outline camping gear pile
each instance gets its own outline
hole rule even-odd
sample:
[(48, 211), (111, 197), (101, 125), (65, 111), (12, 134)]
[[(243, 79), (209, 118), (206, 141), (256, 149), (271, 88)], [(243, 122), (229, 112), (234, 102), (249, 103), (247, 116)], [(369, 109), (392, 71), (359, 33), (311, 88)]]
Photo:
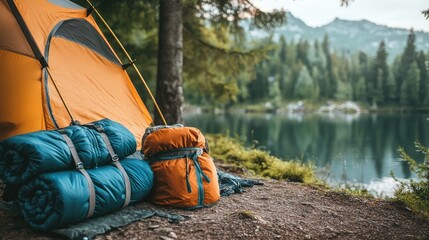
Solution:
[(100, 216), (142, 200), (151, 192), (153, 181), (153, 174), (148, 163), (139, 159), (124, 159), (125, 157), (134, 153), (136, 148), (136, 142), (131, 132), (121, 125), (108, 119), (104, 119), (87, 125), (69, 127), (55, 131), (48, 130), (29, 133), (8, 138), (0, 142), (0, 176), (9, 187), (20, 189), (17, 198), (21, 212), (24, 218), (33, 228), (41, 230), (48, 230), (65, 226), (90, 217)]
[[(207, 141), (198, 129), (176, 125), (168, 126), (156, 102), (134, 63), (107, 24), (89, 0), (90, 8), (85, 8), (67, 0), (0, 0), (0, 97), (3, 104), (0, 104), (0, 179), (7, 185), (3, 196), (19, 203), (20, 213), (33, 228), (43, 231), (65, 227), (88, 218), (101, 216), (145, 199), (151, 191), (150, 200), (156, 204), (190, 209), (213, 205), (220, 199), (220, 192), (217, 171), (208, 152)], [(143, 82), (165, 126), (151, 127), (152, 119), (125, 70), (132, 65)], [(92, 16), (95, 11), (126, 53), (129, 63), (123, 64), (111, 47)], [(241, 191), (241, 179), (221, 178), (229, 180), (220, 184), (228, 189), (228, 193)], [(128, 157), (142, 146), (146, 162), (139, 157)], [(154, 215), (139, 211), (139, 217)], [(107, 221), (111, 227), (118, 224)], [(81, 125), (77, 120), (89, 124)]]

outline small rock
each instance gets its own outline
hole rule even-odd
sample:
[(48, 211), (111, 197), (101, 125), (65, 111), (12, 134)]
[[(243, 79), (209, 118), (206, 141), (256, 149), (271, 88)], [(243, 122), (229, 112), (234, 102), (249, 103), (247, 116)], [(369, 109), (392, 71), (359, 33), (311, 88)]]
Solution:
[(305, 235), (305, 239), (311, 239), (311, 235)]
[(168, 237), (170, 237), (176, 239), (178, 238), (176, 234), (174, 232), (170, 232), (168, 235)]
[(261, 217), (257, 215), (256, 214), (255, 218), (258, 222), (264, 225), (266, 225), (268, 222)]
[(154, 230), (157, 232), (163, 232), (168, 233), (173, 231), (173, 229), (171, 228), (165, 227), (161, 227)]
[(160, 236), (160, 239), (165, 240), (175, 240), (172, 238), (164, 236)]
[(147, 227), (150, 229), (155, 229), (160, 227), (160, 225), (152, 225)]

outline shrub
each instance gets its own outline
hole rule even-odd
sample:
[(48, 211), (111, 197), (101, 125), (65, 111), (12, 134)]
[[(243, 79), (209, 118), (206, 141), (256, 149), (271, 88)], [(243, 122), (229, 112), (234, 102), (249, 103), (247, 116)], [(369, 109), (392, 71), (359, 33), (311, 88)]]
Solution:
[(412, 180), (408, 182), (404, 182), (397, 180), (399, 182), (399, 186), (395, 193), (395, 198), (400, 201), (406, 204), (411, 210), (424, 216), (429, 218), (429, 148), (426, 147), (417, 142), (415, 144), (417, 151), (424, 154), (425, 158), (423, 163), (419, 164), (405, 152), (403, 148), (399, 148), (399, 152), (402, 158), (409, 164), (411, 171), (415, 172), (418, 178), (418, 181)]

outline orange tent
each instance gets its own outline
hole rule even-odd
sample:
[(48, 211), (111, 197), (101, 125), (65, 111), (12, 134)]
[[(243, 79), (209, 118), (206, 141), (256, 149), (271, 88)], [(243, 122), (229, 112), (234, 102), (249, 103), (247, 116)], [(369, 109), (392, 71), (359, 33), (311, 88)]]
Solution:
[(145, 130), (152, 122), (151, 116), (140, 98), (117, 56), (107, 42), (91, 15), (87, 16), (87, 9), (66, 0), (0, 0), (0, 140), (15, 135), (38, 130), (62, 128), (68, 126), (71, 122), (71, 116), (83, 124), (104, 118), (109, 118), (122, 124), (130, 130), (139, 141)]

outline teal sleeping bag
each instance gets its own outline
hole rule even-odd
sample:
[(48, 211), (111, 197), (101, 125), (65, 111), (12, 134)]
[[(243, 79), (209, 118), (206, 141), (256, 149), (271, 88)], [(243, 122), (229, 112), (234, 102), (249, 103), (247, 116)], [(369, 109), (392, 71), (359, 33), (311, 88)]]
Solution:
[[(19, 192), (18, 200), (21, 211), (24, 218), (33, 228), (44, 231), (67, 226), (69, 224), (78, 222), (86, 218), (89, 208), (89, 192), (88, 183), (84, 176), (78, 171), (74, 170), (42, 174), (32, 181), (22, 186)], [(125, 200), (125, 184), (121, 172), (112, 164), (93, 169), (86, 170), (95, 185), (95, 209), (93, 217), (101, 216), (121, 208)], [(142, 200), (150, 193), (153, 183), (153, 173), (148, 163), (140, 159), (125, 159), (120, 161), (127, 174), (128, 174), (131, 186), (131, 199), (130, 204), (138, 202)]]
[[(42, 173), (73, 169), (75, 168), (75, 164), (73, 160), (68, 146), (63, 137), (58, 131), (52, 130), (45, 130), (11, 137), (0, 142), (0, 177), (4, 180), (6, 184), (15, 185), (21, 185), (38, 175)], [(99, 132), (90, 127), (80, 126), (70, 126), (64, 128), (64, 132), (69, 136), (72, 141), (85, 168), (95, 168), (107, 164), (111, 162), (111, 158), (107, 148)], [(105, 119), (91, 123), (101, 126), (111, 142), (113, 149), (120, 159), (132, 154), (136, 151), (136, 140), (132, 133), (126, 128), (118, 123), (108, 119)]]

